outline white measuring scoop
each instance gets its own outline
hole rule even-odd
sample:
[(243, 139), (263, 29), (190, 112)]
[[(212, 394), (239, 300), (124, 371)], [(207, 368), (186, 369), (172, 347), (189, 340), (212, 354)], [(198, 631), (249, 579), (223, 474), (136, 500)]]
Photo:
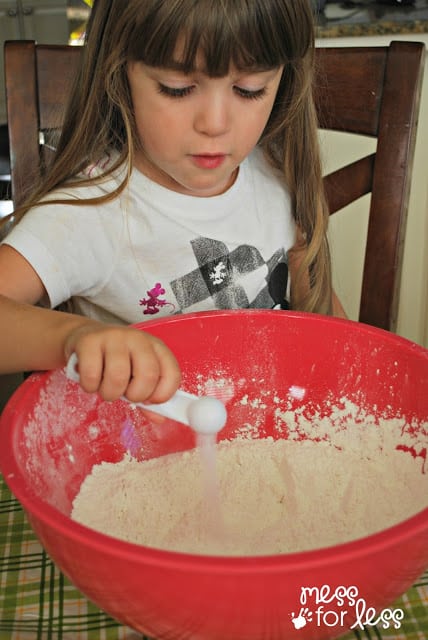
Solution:
[[(196, 432), (200, 434), (216, 434), (226, 425), (227, 413), (225, 405), (219, 399), (209, 396), (197, 396), (178, 389), (173, 396), (167, 402), (152, 404), (138, 403), (132, 402), (124, 396), (120, 398), (129, 403), (134, 407), (138, 407), (142, 409), (150, 411), (186, 425), (190, 427)], [(65, 371), (68, 378), (76, 382), (80, 382), (80, 377), (76, 368), (78, 361), (77, 356), (74, 352), (70, 357), (66, 366)]]

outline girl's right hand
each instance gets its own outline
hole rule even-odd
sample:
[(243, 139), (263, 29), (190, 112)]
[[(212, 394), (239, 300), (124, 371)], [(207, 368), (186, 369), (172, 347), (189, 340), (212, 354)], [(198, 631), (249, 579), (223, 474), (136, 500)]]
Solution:
[[(0, 247), (0, 373), (46, 370), (64, 367), (73, 351), (77, 354), (81, 385), (87, 392), (98, 392), (106, 400), (114, 400), (124, 395), (132, 402), (162, 402), (168, 400), (180, 385), (180, 371), (175, 357), (163, 342), (147, 333), (130, 327), (104, 324), (83, 316), (52, 310), (45, 307), (48, 297), (41, 279), (27, 260), (9, 245), (3, 243)], [(44, 304), (40, 306), (33, 306), (41, 300)]]
[(181, 376), (178, 364), (173, 354), (162, 341), (146, 332), (134, 328), (103, 324), (95, 321), (89, 321), (72, 329), (65, 340), (64, 349), (65, 361), (74, 351), (78, 360), (78, 371), (82, 388), (87, 392), (98, 392), (103, 399), (109, 401), (115, 400), (123, 395), (132, 402), (146, 402), (155, 403), (167, 401), (180, 386)]

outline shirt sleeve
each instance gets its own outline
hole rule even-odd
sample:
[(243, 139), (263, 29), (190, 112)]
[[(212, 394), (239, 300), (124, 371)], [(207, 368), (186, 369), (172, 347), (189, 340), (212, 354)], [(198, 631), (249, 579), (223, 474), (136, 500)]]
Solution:
[(116, 205), (115, 217), (110, 215), (113, 203), (105, 203), (102, 208), (95, 206), (45, 204), (29, 210), (18, 224), (8, 235), (3, 242), (16, 250), (30, 263), (41, 279), (46, 289), (51, 307), (55, 307), (73, 296), (81, 296), (90, 297), (100, 290), (110, 275), (114, 266), (120, 240), (122, 221), (120, 206)]

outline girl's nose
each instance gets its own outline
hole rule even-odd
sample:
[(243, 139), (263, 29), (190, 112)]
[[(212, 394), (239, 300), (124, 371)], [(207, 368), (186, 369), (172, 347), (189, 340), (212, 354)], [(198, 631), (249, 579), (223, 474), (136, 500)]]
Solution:
[(194, 125), (196, 130), (200, 133), (213, 137), (222, 135), (229, 130), (230, 124), (230, 115), (227, 100), (224, 96), (213, 96), (212, 94), (202, 101), (195, 115)]

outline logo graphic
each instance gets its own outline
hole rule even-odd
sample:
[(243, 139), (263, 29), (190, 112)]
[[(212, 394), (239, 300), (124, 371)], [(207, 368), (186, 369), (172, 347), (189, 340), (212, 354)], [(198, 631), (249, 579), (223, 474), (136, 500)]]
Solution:
[(214, 265), (212, 270), (209, 274), (209, 277), (214, 285), (218, 285), (222, 284), (227, 277), (228, 276), (226, 264), (222, 260), (216, 265)]
[(307, 607), (305, 608), (302, 607), (299, 613), (296, 617), (293, 611), (292, 616), (292, 621), (296, 629), (300, 629), (306, 626), (307, 623), (312, 621), (312, 613)]
[(368, 605), (365, 599), (359, 595), (359, 589), (355, 586), (338, 586), (334, 589), (326, 585), (319, 587), (301, 587), (300, 601), (301, 609), (297, 612), (293, 611), (290, 616), (295, 629), (298, 630), (310, 625), (330, 627), (341, 627), (345, 630), (363, 630), (367, 627), (373, 627), (379, 625), (384, 629), (394, 628), (399, 629), (404, 616), (403, 610), (386, 608), (379, 612), (373, 607)]
[(165, 294), (165, 290), (160, 283), (156, 283), (154, 287), (146, 292), (148, 297), (144, 298), (139, 301), (140, 306), (145, 306), (144, 315), (153, 315), (159, 312), (162, 307), (169, 305), (174, 308), (173, 304), (168, 302), (160, 296)]

